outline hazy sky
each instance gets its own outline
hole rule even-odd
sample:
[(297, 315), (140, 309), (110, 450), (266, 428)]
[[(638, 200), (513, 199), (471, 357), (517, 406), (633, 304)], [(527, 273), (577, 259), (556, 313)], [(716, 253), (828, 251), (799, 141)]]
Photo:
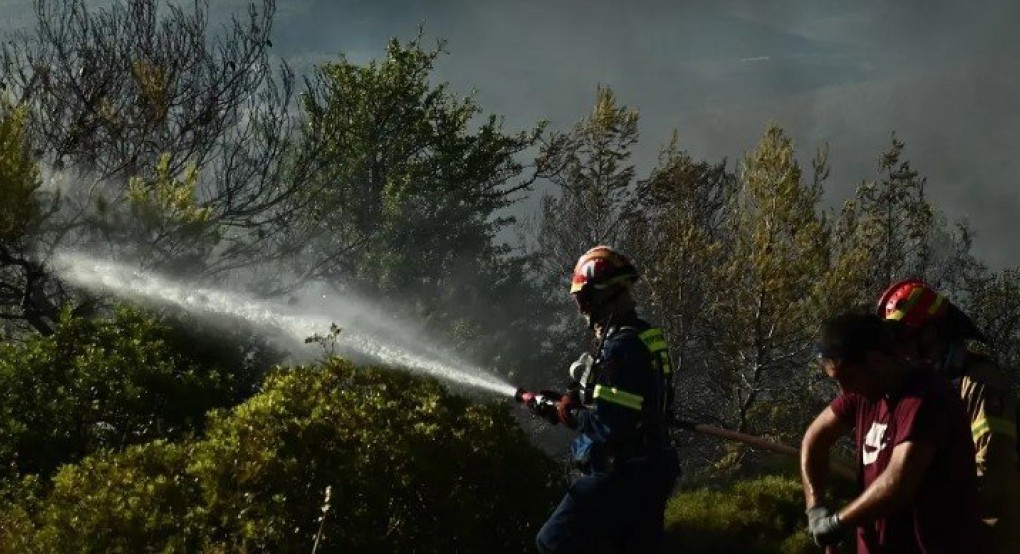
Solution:
[[(380, 55), (389, 36), (412, 38), (423, 21), (428, 36), (446, 38), (449, 54), (440, 63), (437, 78), (449, 81), (458, 93), (473, 90), (485, 111), (505, 115), (510, 129), (520, 129), (547, 118), (555, 129), (565, 129), (591, 110), (597, 84), (612, 86), (622, 102), (641, 111), (642, 140), (635, 157), (644, 175), (674, 128), (679, 131), (682, 145), (698, 157), (734, 159), (753, 146), (771, 121), (789, 130), (804, 162), (819, 144), (830, 143), (833, 170), (829, 185), (831, 199), (844, 199), (863, 178), (873, 175), (877, 154), (889, 144), (891, 131), (907, 142), (907, 156), (928, 180), (931, 195), (951, 217), (966, 217), (977, 234), (975, 251), (993, 266), (1020, 265), (1020, 70), (1020, 2), (781, 0), (564, 1), (550, 0), (439, 0), (424, 2), (385, 0), (279, 0), (273, 50), (302, 71), (343, 51), (356, 62)], [(31, 23), (30, 0), (0, 0), (1, 29)], [(245, 8), (247, 1), (213, 0), (216, 15)]]

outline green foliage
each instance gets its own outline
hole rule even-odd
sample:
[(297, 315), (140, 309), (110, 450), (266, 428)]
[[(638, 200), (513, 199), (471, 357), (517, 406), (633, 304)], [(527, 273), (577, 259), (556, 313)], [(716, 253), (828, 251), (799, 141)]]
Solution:
[(833, 246), (834, 254), (852, 262), (854, 268), (843, 288), (858, 296), (854, 300), (867, 303), (873, 302), (878, 293), (891, 283), (904, 278), (921, 278), (945, 293), (957, 291), (982, 268), (970, 252), (970, 231), (964, 223), (950, 225), (945, 217), (926, 194), (926, 180), (904, 156), (905, 144), (893, 135), (891, 145), (880, 156), (876, 176), (860, 185), (853, 200), (847, 203), (839, 215), (837, 237)]
[(1001, 366), (1012, 372), (1015, 385), (1020, 389), (1020, 268), (1012, 268), (992, 273), (986, 272), (974, 275), (968, 285), (968, 313), (985, 335)]
[(513, 220), (499, 214), (531, 185), (518, 156), (535, 144), (540, 129), (512, 134), (503, 129), (501, 118), (485, 115), (472, 97), (456, 98), (446, 84), (429, 82), (440, 50), (423, 47), (420, 37), (405, 44), (392, 39), (387, 46), (385, 58), (361, 66), (343, 58), (319, 67), (301, 104), (305, 118), (296, 168), (311, 169), (294, 203), (302, 211), (287, 226), (295, 246), (294, 268), (307, 279), (323, 279), (382, 301), (394, 314), (426, 327), (454, 350), (506, 367), (529, 364), (534, 323), (541, 315), (520, 260), (497, 240), (497, 233)]
[(548, 194), (543, 198), (542, 217), (536, 238), (544, 277), (550, 287), (557, 285), (555, 295), (560, 298), (568, 275), (563, 273), (579, 255), (596, 244), (608, 244), (618, 248), (624, 248), (626, 209), (633, 198), (635, 169), (630, 160), (631, 150), (638, 138), (638, 112), (619, 103), (612, 89), (600, 87), (597, 91), (595, 105), (591, 114), (578, 122), (570, 131), (553, 134), (543, 145), (536, 163), (540, 175), (555, 185), (555, 194)]
[(307, 550), (315, 533), (324, 489), (331, 485), (334, 510), (326, 519), (323, 543), (332, 550), (366, 552), (431, 551), (521, 551), (528, 545), (545, 510), (551, 508), (551, 478), (556, 474), (553, 463), (533, 449), (504, 406), (480, 406), (449, 394), (438, 383), (351, 365), (336, 358), (323, 368), (301, 368), (272, 375), (266, 382), (265, 391), (227, 416), (218, 417), (188, 470), (207, 484), (205, 500), (215, 526), (227, 538), (228, 550), (243, 546), (260, 550)]
[(768, 129), (756, 149), (747, 155), (742, 165), (741, 184), (733, 200), (726, 227), (730, 247), (721, 259), (712, 280), (725, 291), (709, 309), (712, 317), (725, 331), (716, 341), (721, 356), (720, 365), (727, 372), (720, 376), (732, 387), (732, 412), (726, 416), (738, 430), (752, 428), (759, 432), (780, 431), (784, 440), (799, 432), (804, 422), (785, 408), (802, 405), (806, 374), (804, 367), (810, 367), (812, 342), (816, 325), (820, 318), (818, 298), (824, 295), (821, 285), (830, 268), (827, 255), (829, 228), (818, 209), (822, 193), (820, 177), (825, 171), (818, 169), (814, 182), (805, 182), (790, 139), (778, 127)]
[(343, 59), (318, 67), (315, 81), (301, 103), (306, 117), (304, 137), (306, 152), (316, 165), (316, 181), (305, 186), (310, 213), (302, 223), (312, 238), (306, 249), (319, 276), (341, 277), (371, 291), (428, 291), (421, 297), (428, 298), (439, 285), (456, 284), (459, 272), (480, 272), (493, 254), (492, 237), (506, 221), (493, 218), (494, 211), (514, 202), (514, 194), (528, 185), (528, 181), (514, 182), (523, 170), (515, 156), (535, 143), (537, 132), (506, 134), (499, 119), (491, 115), (478, 123), (481, 108), (470, 98), (456, 99), (445, 84), (432, 85), (428, 80), (440, 51), (423, 49), (419, 39), (404, 45), (393, 39), (388, 45), (385, 59), (360, 66)]
[(680, 552), (719, 553), (739, 552), (754, 553), (805, 553), (818, 551), (806, 531), (801, 484), (795, 479), (777, 476), (765, 476), (729, 484), (719, 489), (701, 488), (676, 494), (668, 503), (665, 514), (665, 526), (667, 538), (667, 550)]
[(229, 400), (215, 406), (228, 406), (240, 403), (258, 391), (265, 375), (274, 367), (284, 361), (285, 353), (272, 344), (262, 333), (260, 328), (242, 320), (212, 320), (186, 312), (164, 309), (158, 314), (166, 332), (165, 341), (170, 349), (183, 355), (189, 360), (203, 367), (220, 368), (229, 377), (231, 385)]
[(39, 550), (110, 551), (179, 550), (309, 552), (320, 524), (326, 487), (332, 487), (330, 507), (325, 513), (320, 548), (337, 552), (525, 552), (558, 493), (556, 464), (532, 447), (504, 405), (478, 405), (448, 393), (437, 383), (350, 364), (334, 358), (322, 366), (282, 369), (267, 378), (262, 392), (231, 411), (219, 411), (210, 421), (206, 438), (173, 445), (159, 441), (113, 454), (101, 454), (62, 469), (53, 480), (53, 491), (38, 499), (8, 507), (2, 521), (9, 521), (18, 535), (2, 532), (0, 550), (16, 550), (23, 544)]
[(198, 171), (193, 165), (185, 170), (183, 180), (176, 179), (170, 169), (170, 156), (164, 154), (157, 163), (152, 177), (149, 181), (136, 176), (129, 180), (127, 193), (134, 209), (136, 217), (154, 222), (173, 223), (183, 225), (196, 225), (206, 222), (210, 219), (211, 211), (208, 207), (199, 207), (195, 196), (198, 182)]
[(119, 453), (102, 452), (83, 459), (78, 465), (66, 465), (54, 476), (49, 493), (34, 500), (27, 511), (23, 503), (12, 505), (0, 519), (14, 524), (18, 533), (0, 533), (0, 547), (6, 551), (33, 552), (72, 551), (81, 552), (140, 552), (144, 551), (187, 552), (199, 550), (203, 529), (195, 524), (202, 511), (193, 511), (193, 500), (199, 496), (197, 481), (184, 472), (191, 447), (171, 444), (159, 440), (143, 445), (132, 446)]
[(30, 536), (35, 531), (35, 524), (31, 518), (41, 510), (40, 496), (42, 487), (38, 475), (28, 475), (21, 477), (14, 475), (14, 467), (6, 467), (2, 474), (4, 478), (0, 482), (0, 549), (7, 551), (31, 551), (27, 544), (20, 538)]
[(4, 400), (0, 409), (0, 458), (12, 461), (18, 472), (48, 475), (61, 464), (74, 462), (83, 456), (100, 449), (114, 449), (159, 438), (181, 436), (202, 428), (207, 409), (230, 404), (235, 399), (235, 376), (215, 365), (202, 364), (188, 353), (203, 350), (169, 328), (137, 312), (121, 310), (109, 321), (75, 318), (67, 311), (52, 336), (33, 336), (20, 343), (0, 344), (0, 395)]
[[(683, 377), (676, 380), (676, 402), (688, 414), (712, 413), (719, 410), (718, 375), (720, 357), (715, 344), (723, 330), (709, 309), (728, 293), (728, 285), (717, 280), (719, 265), (731, 246), (726, 231), (727, 216), (738, 187), (737, 176), (726, 167), (725, 161), (710, 163), (694, 159), (680, 148), (678, 138), (675, 133), (670, 143), (660, 154), (659, 163), (648, 178), (639, 183), (637, 208), (628, 223), (631, 252), (643, 273), (645, 301), (642, 307), (667, 333), (674, 365)], [(712, 462), (719, 442), (705, 437), (690, 437), (697, 445), (685, 444), (686, 460), (706, 458)], [(706, 456), (705, 450), (714, 451)]]
[(109, 233), (105, 240), (112, 240), (114, 236), (125, 237), (116, 240), (123, 255), (160, 270), (163, 274), (193, 276), (208, 267), (212, 252), (220, 246), (227, 232), (218, 217), (222, 210), (220, 206), (199, 199), (198, 192), (201, 184), (199, 167), (191, 163), (180, 169), (172, 168), (172, 157), (168, 152), (159, 157), (152, 168), (145, 168), (145, 176), (134, 175), (129, 178), (123, 194), (125, 200), (119, 204), (101, 196), (95, 199), (95, 224)]
[(41, 207), (37, 197), (37, 192), (41, 183), (37, 164), (31, 155), (25, 132), (26, 114), (23, 108), (15, 109), (5, 104), (0, 107), (0, 244), (7, 245), (21, 240), (26, 232), (37, 222), (41, 214)]

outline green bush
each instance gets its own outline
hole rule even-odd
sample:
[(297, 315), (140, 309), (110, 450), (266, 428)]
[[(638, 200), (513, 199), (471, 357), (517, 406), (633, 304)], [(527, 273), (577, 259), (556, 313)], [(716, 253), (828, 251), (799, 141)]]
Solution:
[(668, 551), (710, 553), (771, 553), (782, 552), (787, 553), (818, 552), (806, 530), (801, 483), (791, 477), (765, 476), (730, 483), (718, 489), (703, 488), (682, 492), (674, 496), (667, 505), (665, 516)]
[(266, 378), (263, 391), (232, 410), (221, 410), (210, 417), (205, 438), (172, 444), (162, 441), (89, 457), (56, 473), (49, 493), (11, 504), (1, 518), (0, 551), (40, 550), (45, 551), (241, 551), (310, 552), (323, 512), (325, 488), (332, 490), (320, 544), (321, 552), (518, 552), (530, 550), (534, 535), (559, 493), (557, 464), (530, 445), (505, 405), (478, 405), (451, 394), (435, 382), (333, 360), (323, 365), (275, 371)]
[(503, 405), (481, 406), (450, 394), (436, 382), (368, 368), (357, 368), (338, 359), (319, 369), (308, 367), (274, 373), (266, 382), (265, 391), (227, 416), (217, 416), (190, 469), (207, 484), (205, 502), (215, 520), (211, 524), (227, 541), (228, 550), (243, 547), (274, 551), (310, 548), (327, 485), (332, 488), (331, 510), (325, 521), (325, 544), (336, 550), (356, 552), (521, 551), (529, 542), (553, 500), (555, 464), (533, 448)]
[(7, 342), (0, 345), (0, 458), (15, 466), (4, 471), (6, 476), (33, 473), (48, 476), (63, 463), (73, 463), (89, 453), (104, 449), (116, 449), (161, 438), (176, 438), (202, 428), (206, 412), (214, 407), (231, 405), (236, 399), (236, 378), (230, 371), (196, 358), (194, 345), (178, 332), (136, 311), (120, 310), (111, 320), (92, 320), (64, 315), (52, 336), (33, 336), (22, 342)]
[(49, 494), (38, 496), (38, 486), (34, 493), (17, 499), (0, 516), (0, 552), (139, 552), (151, 550), (174, 552), (195, 552), (202, 546), (201, 507), (194, 504), (200, 496), (198, 481), (185, 471), (192, 447), (171, 444), (161, 440), (126, 448), (119, 452), (101, 452), (85, 458), (78, 464), (65, 466), (53, 477)]

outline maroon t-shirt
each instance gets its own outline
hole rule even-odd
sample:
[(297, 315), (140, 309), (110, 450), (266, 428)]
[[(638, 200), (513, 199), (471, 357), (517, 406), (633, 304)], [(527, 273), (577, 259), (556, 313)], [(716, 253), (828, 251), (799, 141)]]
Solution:
[(899, 444), (910, 441), (927, 441), (936, 444), (936, 452), (920, 483), (914, 500), (909, 506), (857, 528), (858, 553), (942, 553), (975, 552), (978, 523), (975, 454), (967, 416), (960, 400), (947, 381), (922, 368), (918, 368), (910, 376), (898, 394), (873, 401), (852, 393), (841, 393), (830, 405), (837, 417), (855, 427), (858, 480), (864, 491), (886, 469), (893, 449)]

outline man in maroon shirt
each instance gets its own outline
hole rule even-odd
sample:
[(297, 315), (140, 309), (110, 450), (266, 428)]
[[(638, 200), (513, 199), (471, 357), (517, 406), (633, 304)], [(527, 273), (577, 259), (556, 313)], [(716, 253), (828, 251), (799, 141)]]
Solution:
[[(820, 546), (834, 544), (856, 527), (858, 553), (948, 553), (981, 551), (975, 543), (979, 522), (973, 446), (967, 417), (958, 396), (947, 383), (928, 368), (911, 364), (897, 357), (893, 336), (886, 324), (875, 315), (845, 314), (828, 320), (823, 326), (818, 355), (827, 374), (838, 381), (842, 393), (811, 423), (802, 442), (801, 467), (810, 531)], [(853, 429), (857, 450), (856, 463), (861, 494), (840, 510), (830, 510), (824, 503), (824, 488), (828, 470), (829, 451), (837, 440)]]

